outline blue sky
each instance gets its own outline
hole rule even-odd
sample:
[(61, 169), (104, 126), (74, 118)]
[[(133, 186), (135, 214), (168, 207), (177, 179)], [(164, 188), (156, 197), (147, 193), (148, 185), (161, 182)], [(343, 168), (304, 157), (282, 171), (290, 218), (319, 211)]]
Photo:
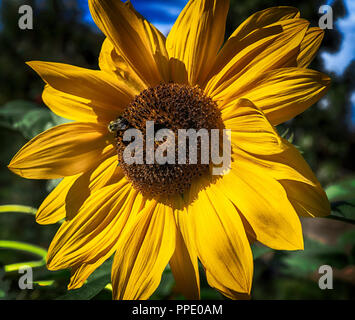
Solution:
[[(324, 66), (326, 70), (334, 72), (339, 76), (343, 74), (348, 65), (355, 59), (355, 0), (344, 0), (345, 5), (347, 13), (345, 17), (337, 20), (336, 22), (336, 26), (340, 31), (342, 35), (342, 39), (341, 44), (339, 49), (336, 53), (322, 52), (321, 56), (323, 59)], [(351, 99), (352, 110), (351, 119), (351, 125), (355, 128), (355, 92), (353, 92)], [(331, 0), (327, 3), (331, 5), (334, 0)]]
[[(162, 0), (131, 0), (131, 2), (138, 12), (139, 12), (158, 28), (162, 33), (167, 34), (171, 28), (174, 22), (181, 11), (188, 1), (189, 0), (168, 0), (170, 1)], [(83, 9), (86, 10), (85, 20), (88, 22), (92, 21), (90, 14), (87, 7), (87, 0), (80, 0), (83, 6)]]
[[(323, 52), (321, 53), (322, 59), (323, 57), (324, 66), (327, 70), (335, 72), (338, 75), (342, 75), (348, 65), (351, 61), (355, 59), (355, 0), (344, 0), (347, 12), (345, 17), (337, 20), (335, 24), (337, 28), (341, 31), (342, 35), (342, 40), (339, 51), (335, 53)], [(325, 32), (331, 32), (330, 30)]]

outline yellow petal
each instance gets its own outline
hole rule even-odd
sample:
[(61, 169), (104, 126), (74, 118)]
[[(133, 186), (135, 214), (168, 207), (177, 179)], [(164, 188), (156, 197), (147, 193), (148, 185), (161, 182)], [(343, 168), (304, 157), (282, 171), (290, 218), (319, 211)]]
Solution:
[[(68, 286), (68, 290), (76, 289), (81, 287), (92, 273), (94, 271), (103, 263), (105, 259), (109, 258), (110, 254), (115, 250), (114, 246), (109, 253), (104, 256), (104, 257), (92, 262), (86, 263), (81, 263), (71, 268), (71, 277), (70, 282)], [(131, 213), (132, 217), (140, 211), (141, 211), (144, 203), (143, 198), (138, 194), (137, 197), (132, 207)]]
[(56, 114), (67, 119), (85, 122), (104, 122), (108, 123), (114, 119), (114, 114), (119, 114), (111, 111), (100, 110), (93, 105), (92, 106), (91, 100), (80, 97), (74, 96), (55, 89), (48, 85), (46, 85), (43, 91), (42, 96), (43, 102)]
[(99, 65), (100, 69), (106, 72), (113, 73), (120, 81), (123, 80), (130, 83), (135, 86), (138, 92), (140, 92), (149, 87), (149, 82), (148, 84), (143, 81), (124, 59), (122, 56), (117, 53), (117, 51), (109, 38), (105, 38), (100, 52), (99, 61)]
[(84, 263), (80, 265), (76, 266), (71, 269), (71, 276), (70, 281), (67, 288), (69, 290), (78, 289), (82, 287), (89, 276), (100, 266), (102, 262), (98, 261), (99, 262), (89, 263)]
[[(284, 67), (296, 66), (296, 59), (299, 52), (299, 45), (303, 39), (309, 25), (308, 21), (301, 19), (291, 19), (281, 21), (263, 28), (256, 30), (241, 40), (237, 40), (229, 39), (226, 45), (226, 49), (221, 49), (219, 61), (229, 61), (224, 65), (222, 64), (220, 71), (211, 78), (207, 84), (205, 90), (207, 94), (216, 100), (221, 100), (225, 105), (234, 98), (241, 97), (245, 91), (250, 91), (258, 80), (263, 77), (264, 73), (273, 70)], [(230, 60), (225, 58), (233, 55)]]
[(222, 118), (224, 121), (225, 129), (230, 129), (231, 133), (232, 145), (249, 153), (256, 154), (273, 154), (282, 152), (283, 148), (281, 139), (274, 128), (269, 122), (263, 112), (252, 104), (249, 100), (243, 99), (239, 100), (232, 106), (222, 114)]
[(259, 82), (255, 83), (253, 88), (249, 91), (243, 94), (243, 98), (249, 99), (258, 107), (263, 110), (269, 120), (274, 126), (293, 118), (304, 111), (323, 97), (330, 87), (330, 78), (324, 74), (313, 70), (301, 68), (283, 68), (263, 74), (265, 75)]
[(282, 152), (277, 154), (265, 156), (248, 154), (237, 149), (234, 155), (235, 161), (234, 165), (238, 171), (238, 164), (242, 163), (257, 175), (264, 176), (268, 176), (279, 181), (284, 188), (288, 198), (298, 215), (308, 217), (325, 216), (330, 214), (330, 205), (326, 195), (320, 184), (310, 168), (298, 150), (287, 141), (282, 139), (284, 147)]
[(196, 248), (195, 248), (193, 236), (189, 222), (186, 208), (181, 210), (175, 209), (175, 217), (178, 228), (176, 235), (176, 245), (174, 253), (170, 261), (170, 266), (176, 282), (176, 290), (184, 295), (188, 299), (200, 299), (200, 285), (198, 263)]
[(262, 174), (269, 175), (278, 180), (289, 180), (296, 181), (308, 184), (312, 186), (320, 185), (318, 181), (308, 164), (298, 150), (290, 143), (286, 140), (281, 138), (283, 152), (276, 153), (271, 155), (254, 155), (236, 150), (233, 156), (235, 160), (235, 165), (238, 165), (239, 161), (254, 167), (252, 169), (258, 171)]
[(180, 232), (181, 231), (177, 231), (177, 237), (175, 250), (173, 255), (170, 261), (170, 266), (175, 279), (176, 285), (176, 291), (184, 295), (186, 299), (191, 300), (198, 300), (200, 297), (200, 289), (198, 273), (198, 268), (196, 273), (194, 263), (198, 266), (197, 261), (197, 253), (192, 261), (188, 250)]
[(290, 202), (284, 189), (278, 181), (265, 174), (253, 171), (253, 167), (243, 162), (236, 162), (231, 171), (216, 182), (216, 186), (231, 200), (238, 210), (245, 218), (253, 230), (257, 240), (266, 245), (274, 249), (285, 250), (296, 250), (303, 249), (303, 240), (301, 224), (299, 220), (298, 216)]
[[(280, 33), (280, 28), (275, 28), (277, 22), (297, 18), (299, 17), (299, 12), (296, 8), (284, 6), (272, 7), (255, 13), (243, 22), (232, 34), (224, 45), (219, 53), (209, 76), (211, 77), (221, 71), (222, 69), (236, 54), (247, 46), (265, 37), (266, 37)], [(265, 28), (270, 25), (275, 25), (271, 28)]]
[(300, 52), (297, 58), (297, 63), (298, 67), (303, 68), (307, 68), (314, 58), (317, 53), (323, 39), (324, 35), (324, 31), (321, 29), (317, 27), (313, 27), (308, 29), (302, 42), (300, 46)]
[(195, 238), (198, 255), (206, 271), (207, 280), (211, 286), (216, 288), (229, 298), (236, 298), (242, 293), (249, 294), (251, 289), (253, 270), (253, 260), (250, 246), (240, 217), (237, 211), (233, 205), (221, 190), (213, 184), (198, 193), (198, 197), (188, 208), (188, 213)]
[(233, 33), (230, 38), (236, 38), (241, 39), (243, 38), (256, 29), (263, 28), (271, 24), (273, 24), (279, 21), (288, 20), (288, 19), (299, 18), (300, 14), (297, 8), (288, 6), (279, 6), (277, 7), (273, 7), (262, 10), (255, 13), (246, 19)]
[[(117, 156), (113, 156), (108, 158), (96, 167), (84, 173), (70, 177), (65, 177), (59, 184), (47, 197), (42, 203), (37, 212), (36, 219), (37, 223), (42, 224), (48, 224), (55, 223), (64, 218), (70, 219), (74, 217), (81, 206), (90, 195), (92, 193), (108, 184), (111, 178), (120, 171), (117, 161)], [(121, 180), (119, 176), (116, 176), (117, 180)]]
[[(134, 96), (138, 93), (136, 89), (132, 84), (122, 80), (121, 81), (106, 72), (82, 68), (60, 63), (56, 63), (37, 61), (33, 61), (26, 63), (36, 71), (47, 84), (55, 90), (48, 89), (45, 93), (44, 100), (53, 111), (66, 118), (81, 121), (107, 121), (107, 119), (115, 119), (130, 102)], [(67, 100), (73, 100), (72, 104)]]
[(232, 165), (238, 166), (238, 163), (242, 162), (246, 165), (253, 166), (253, 170), (255, 170), (261, 174), (269, 175), (278, 180), (292, 180), (302, 182), (313, 186), (319, 183), (318, 182), (312, 171), (302, 156), (296, 148), (285, 139), (279, 138), (282, 146), (280, 152), (268, 155), (253, 154), (244, 152), (240, 149), (233, 148), (233, 156), (234, 161)]
[(66, 217), (65, 204), (66, 198), (68, 193), (70, 189), (74, 183), (80, 176), (80, 174), (75, 176), (65, 177), (46, 198), (42, 203), (38, 210), (36, 214), (36, 222), (43, 225), (56, 223)]
[(129, 218), (138, 193), (134, 190), (124, 177), (118, 183), (107, 186), (91, 194), (82, 206), (77, 214), (72, 220), (64, 222), (56, 234), (48, 250), (47, 265), (50, 270), (54, 270), (66, 268), (85, 263), (93, 263), (100, 260), (101, 263), (113, 254), (119, 237)]
[(117, 52), (142, 79), (151, 86), (157, 85), (162, 81), (169, 81), (168, 62), (168, 56), (165, 47), (165, 37), (152, 25), (139, 14), (134, 9), (132, 5), (129, 1), (125, 3), (121, 1), (111, 0), (89, 0), (89, 5), (92, 16), (96, 24), (115, 46)]
[(319, 184), (313, 186), (311, 185), (296, 181), (288, 180), (281, 180), (280, 182), (286, 191), (288, 198), (299, 216), (306, 217), (323, 217), (328, 215), (331, 213), (331, 209), (330, 204), (325, 192)]
[[(173, 64), (184, 63), (187, 72), (188, 82), (192, 85), (201, 84), (209, 71), (209, 67), (213, 65), (217, 54), (224, 40), (225, 30), (225, 24), (229, 6), (229, 1), (225, 0), (190, 0), (177, 19), (168, 36), (166, 45), (168, 52)], [(179, 80), (173, 77), (174, 81)]]
[(78, 174), (88, 170), (109, 156), (114, 154), (114, 141), (110, 141), (108, 136), (106, 127), (92, 123), (82, 123), (78, 122), (60, 125), (46, 131), (37, 136), (30, 141), (14, 156), (9, 165), (9, 169), (15, 173), (25, 178), (32, 179), (55, 179)]
[(148, 299), (158, 286), (160, 282), (161, 276), (173, 253), (175, 248), (175, 241), (176, 226), (173, 212), (171, 208), (162, 204), (155, 204), (153, 200), (136, 218), (135, 222), (131, 224), (119, 241), (112, 268), (112, 279), (113, 295), (114, 299), (125, 300)]

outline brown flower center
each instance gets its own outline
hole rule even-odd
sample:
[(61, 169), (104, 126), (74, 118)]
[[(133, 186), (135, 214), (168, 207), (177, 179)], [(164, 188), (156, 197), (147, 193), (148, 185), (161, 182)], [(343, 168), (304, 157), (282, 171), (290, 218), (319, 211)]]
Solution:
[[(209, 164), (201, 160), (201, 137), (197, 135), (196, 145), (197, 162), (190, 163), (190, 159), (189, 136), (186, 141), (185, 163), (178, 163), (180, 145), (178, 139), (178, 129), (193, 129), (197, 132), (201, 129), (207, 129), (209, 137), (212, 129), (222, 129), (221, 114), (215, 102), (204, 94), (201, 88), (171, 83), (168, 84), (161, 84), (155, 87), (144, 90), (127, 106), (122, 115), (110, 124), (109, 129), (116, 134), (118, 159), (123, 172), (131, 182), (134, 188), (146, 195), (151, 197), (168, 196), (176, 194), (183, 194), (191, 185), (194, 178), (203, 174), (209, 170)], [(147, 144), (147, 124), (151, 120), (154, 124), (154, 135), (161, 129), (168, 129), (174, 133), (173, 146), (176, 159), (174, 163), (157, 163), (156, 159), (150, 162), (148, 161)], [(142, 133), (143, 143), (142, 153), (143, 163), (128, 164), (125, 160), (124, 151), (130, 143), (123, 140), (125, 131), (132, 128), (137, 129)], [(167, 139), (160, 141), (153, 140), (154, 154), (163, 143), (168, 144)]]

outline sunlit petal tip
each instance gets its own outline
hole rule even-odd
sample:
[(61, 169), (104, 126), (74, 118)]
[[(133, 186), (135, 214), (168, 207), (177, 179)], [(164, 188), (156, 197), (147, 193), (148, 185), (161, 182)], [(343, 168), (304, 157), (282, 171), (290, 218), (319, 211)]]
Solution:
[(310, 27), (307, 33), (311, 33), (314, 39), (315, 38), (322, 40), (324, 37), (324, 33), (325, 35), (324, 29), (322, 29), (318, 27), (312, 27), (311, 29)]
[(320, 79), (322, 84), (327, 87), (330, 87), (331, 83), (331, 78), (327, 75), (323, 73), (320, 73)]
[(280, 242), (280, 247), (276, 247), (272, 249), (280, 250), (293, 251), (304, 250), (304, 241), (301, 223), (299, 223), (299, 227), (297, 230), (293, 229), (291, 234), (290, 232), (289, 237), (282, 242)]
[(245, 20), (235, 31), (231, 37), (236, 36), (241, 39), (242, 38), (254, 30), (261, 28), (263, 28), (268, 25), (273, 24), (285, 20), (296, 19), (300, 17), (300, 13), (298, 9), (294, 7), (288, 6), (277, 6), (269, 8), (257, 12), (252, 15)]
[(12, 159), (10, 163), (7, 166), (8, 169), (15, 174), (23, 178), (29, 179), (33, 179), (27, 176), (26, 171), (25, 173), (22, 169), (21, 162), (19, 159), (19, 154), (17, 153)]
[(48, 222), (47, 219), (43, 218), (40, 214), (39, 216), (39, 212), (38, 210), (35, 217), (36, 223), (37, 223), (41, 225), (47, 225), (52, 223), (50, 222)]
[(48, 270), (53, 271), (59, 270), (61, 269), (60, 265), (58, 265), (54, 259), (54, 257), (50, 256), (48, 255), (50, 254), (48, 254), (46, 262), (46, 265)]
[(300, 250), (304, 250), (304, 242), (303, 235), (301, 230), (301, 228), (299, 232), (293, 231), (293, 234), (290, 234), (290, 236), (288, 239), (284, 239), (281, 243), (280, 241), (280, 246), (276, 246), (272, 248), (276, 250), (296, 251)]
[(63, 263), (65, 256), (60, 252), (59, 252), (52, 250), (53, 246), (53, 242), (52, 242), (49, 247), (46, 259), (46, 265), (48, 270), (53, 271), (55, 271), (71, 267), (66, 264), (63, 264)]
[(35, 61), (33, 60), (31, 61), (27, 61), (25, 62), (27, 65), (33, 69), (34, 69), (35, 64), (39, 61)]
[(307, 68), (313, 60), (317, 54), (320, 46), (322, 42), (324, 35), (324, 30), (318, 27), (309, 27), (300, 45), (300, 50), (297, 59), (297, 66), (301, 68)]
[(17, 169), (13, 158), (10, 163), (7, 166), (8, 169), (15, 174), (19, 175), (20, 177), (21, 175), (21, 170)]
[(42, 210), (42, 204), (41, 206), (36, 213), (35, 217), (36, 223), (38, 223), (40, 225), (47, 225), (54, 224), (65, 218), (65, 210), (64, 208), (63, 212), (57, 212), (54, 210), (49, 214), (48, 210)]
[(190, 226), (187, 220), (187, 211), (178, 211), (175, 213), (175, 217), (178, 227), (176, 234), (176, 245), (174, 253), (169, 263), (176, 283), (175, 290), (184, 295), (187, 300), (200, 300), (200, 280), (199, 275), (197, 254), (193, 242), (191, 235)]
[(36, 64), (36, 63), (40, 61), (35, 60), (32, 60), (30, 61), (26, 61), (25, 63), (32, 68), (32, 66)]
[[(307, 71), (305, 72), (312, 72), (315, 81), (316, 80), (321, 86), (322, 84), (325, 88), (330, 87), (331, 83), (331, 78), (327, 74), (314, 70), (310, 69), (306, 69)], [(299, 70), (301, 71), (305, 69), (296, 68), (293, 70)]]
[(294, 250), (304, 250), (304, 243), (303, 236), (302, 236), (298, 238), (299, 241), (295, 243), (295, 246)]
[(74, 283), (70, 282), (67, 286), (67, 290), (73, 290), (81, 288), (85, 282)]
[(300, 17), (300, 13), (298, 8), (291, 6), (276, 6), (268, 8), (267, 8), (256, 13), (255, 12), (256, 17), (259, 13), (260, 16), (264, 12), (265, 16), (270, 15), (270, 16), (275, 15), (279, 18), (278, 20), (284, 19), (298, 18)]
[(39, 75), (42, 77), (42, 74), (44, 70), (45, 69), (47, 64), (49, 64), (49, 62), (42, 61), (38, 61), (34, 60), (32, 61), (28, 61), (25, 63)]
[(30, 179), (53, 179), (62, 178), (66, 176), (72, 176), (86, 171), (99, 163), (112, 154), (113, 146), (107, 139), (106, 129), (105, 126), (92, 123), (84, 123), (76, 122), (59, 125), (43, 132), (31, 140), (17, 152), (10, 164), (10, 170), (23, 177)]

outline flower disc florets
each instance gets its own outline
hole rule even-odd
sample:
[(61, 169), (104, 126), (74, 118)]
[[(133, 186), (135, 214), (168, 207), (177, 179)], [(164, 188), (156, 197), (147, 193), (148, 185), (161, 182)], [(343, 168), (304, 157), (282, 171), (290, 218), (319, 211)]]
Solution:
[[(146, 195), (155, 197), (160, 196), (167, 196), (179, 193), (183, 194), (191, 185), (192, 181), (195, 177), (200, 176), (209, 170), (209, 164), (201, 163), (201, 137), (197, 137), (197, 163), (189, 163), (189, 139), (186, 144), (186, 163), (178, 164), (178, 150), (180, 146), (178, 139), (178, 130), (183, 129), (187, 130), (193, 129), (197, 132), (201, 129), (206, 129), (209, 133), (213, 129), (222, 129), (221, 115), (216, 103), (210, 98), (198, 87), (194, 87), (173, 83), (157, 85), (145, 90), (136, 96), (120, 117), (110, 124), (110, 130), (116, 133), (118, 158), (121, 168), (136, 189)], [(174, 133), (175, 139), (174, 148), (175, 146), (176, 164), (160, 164), (155, 161), (151, 164), (147, 159), (147, 152), (146, 148), (147, 138), (147, 122), (154, 122), (154, 134), (161, 129), (169, 129)], [(124, 157), (124, 151), (128, 144), (123, 138), (125, 130), (132, 128), (137, 129), (143, 134), (143, 148), (142, 152), (144, 164), (126, 164)], [(154, 152), (165, 141), (153, 141)]]

